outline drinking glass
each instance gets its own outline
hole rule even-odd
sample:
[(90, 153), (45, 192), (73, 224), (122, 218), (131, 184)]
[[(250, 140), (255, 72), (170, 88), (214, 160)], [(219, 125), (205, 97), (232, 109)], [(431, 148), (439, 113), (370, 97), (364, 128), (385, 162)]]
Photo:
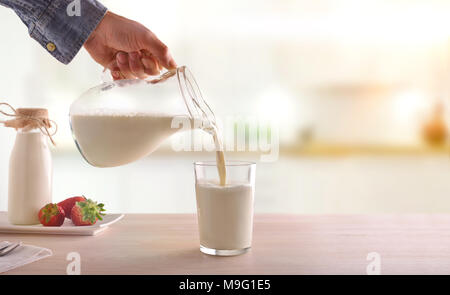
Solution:
[(251, 162), (235, 161), (227, 161), (225, 165), (227, 173), (227, 178), (226, 185), (222, 186), (219, 183), (219, 179), (218, 170), (216, 162), (210, 161), (206, 162), (195, 162), (194, 165), (198, 223), (200, 242), (200, 251), (208, 255), (226, 256), (239, 255), (245, 253), (251, 248), (252, 238), (254, 193), (255, 187), (255, 174), (256, 164)]

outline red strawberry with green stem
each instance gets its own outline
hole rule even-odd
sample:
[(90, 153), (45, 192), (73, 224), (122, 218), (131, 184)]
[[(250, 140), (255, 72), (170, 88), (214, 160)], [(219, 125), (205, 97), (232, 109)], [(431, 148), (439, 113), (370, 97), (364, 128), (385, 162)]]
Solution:
[(66, 218), (71, 219), (71, 211), (76, 202), (81, 202), (86, 200), (87, 199), (83, 196), (76, 196), (64, 200), (60, 202), (57, 204), (63, 208), (66, 215)]
[(82, 226), (91, 225), (95, 224), (98, 219), (102, 221), (102, 216), (105, 215), (104, 210), (104, 204), (98, 204), (90, 199), (86, 199), (88, 200), (80, 201), (76, 202), (72, 209), (71, 214), (71, 219), (74, 224), (78, 226)]
[(65, 217), (65, 213), (63, 208), (57, 204), (50, 203), (41, 208), (38, 214), (39, 222), (45, 226), (61, 226), (64, 222)]

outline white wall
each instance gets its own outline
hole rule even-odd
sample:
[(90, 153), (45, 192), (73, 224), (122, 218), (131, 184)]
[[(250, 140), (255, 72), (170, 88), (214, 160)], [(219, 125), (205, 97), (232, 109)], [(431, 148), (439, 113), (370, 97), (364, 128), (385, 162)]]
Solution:
[[(417, 140), (416, 125), (418, 112), (424, 112), (437, 98), (448, 100), (450, 57), (449, 41), (450, 31), (450, 4), (447, 0), (335, 1), (327, 0), (213, 1), (203, 0), (131, 1), (105, 0), (104, 4), (113, 11), (141, 22), (155, 32), (171, 49), (178, 63), (190, 66), (214, 110), (220, 116), (227, 114), (259, 114), (283, 118), (281, 144), (295, 142), (297, 132), (302, 126), (313, 123), (318, 137), (322, 141), (413, 143)], [(192, 203), (183, 203), (175, 191), (168, 192), (167, 198), (159, 199), (152, 205), (139, 206), (138, 189), (129, 181), (114, 188), (85, 186), (78, 191), (75, 186), (87, 182), (84, 174), (87, 170), (100, 177), (121, 178), (121, 170), (94, 170), (84, 167), (72, 142), (67, 117), (70, 104), (84, 91), (100, 82), (101, 68), (93, 62), (83, 49), (69, 66), (61, 65), (28, 36), (26, 27), (11, 10), (0, 7), (0, 32), (2, 39), (0, 50), (0, 65), (3, 74), (0, 80), (0, 101), (7, 101), (16, 106), (40, 106), (49, 108), (51, 117), (57, 121), (60, 128), (55, 138), (59, 145), (54, 151), (56, 162), (55, 189), (58, 199), (67, 194), (87, 192), (109, 194), (115, 210), (183, 211), (192, 209)], [(8, 156), (14, 139), (14, 131), (0, 127), (0, 211), (6, 206)], [(259, 205), (261, 210), (298, 210), (282, 202), (274, 202), (279, 187), (283, 186), (283, 179), (271, 182), (268, 178), (265, 196), (266, 203)], [(366, 88), (371, 89), (375, 84), (386, 90), (377, 97), (370, 91), (359, 93), (354, 89)], [(183, 167), (171, 177), (187, 181), (190, 168)], [(302, 195), (302, 187), (290, 186), (282, 193), (291, 196)], [(414, 93), (400, 104), (400, 111), (396, 113), (396, 98), (403, 93)], [(439, 178), (446, 166), (429, 166), (430, 173)], [(350, 91), (324, 95), (322, 91), (338, 86)], [(143, 163), (135, 165), (135, 175), (144, 175), (146, 169)], [(347, 173), (359, 175), (365, 168), (365, 164)], [(127, 204), (117, 201), (122, 191), (127, 195)], [(154, 172), (150, 177), (163, 180), (166, 175)], [(156, 194), (162, 194), (167, 183), (161, 182)], [(299, 210), (321, 211), (317, 207), (305, 206)], [(313, 191), (314, 178), (305, 178)], [(410, 100), (418, 95), (420, 99), (417, 104), (411, 104)], [(330, 162), (330, 176), (338, 172)], [(350, 187), (346, 187), (339, 196), (345, 197)], [(294, 162), (296, 169), (302, 169), (302, 162)], [(370, 210), (354, 205), (351, 210)], [(155, 158), (162, 166), (165, 158)], [(444, 176), (441, 189), (447, 189)], [(145, 188), (146, 193), (151, 194), (152, 188)], [(328, 210), (341, 210), (338, 205)], [(308, 176), (307, 170), (298, 175)], [(192, 159), (181, 161), (188, 164)], [(267, 204), (280, 204), (272, 207)]]

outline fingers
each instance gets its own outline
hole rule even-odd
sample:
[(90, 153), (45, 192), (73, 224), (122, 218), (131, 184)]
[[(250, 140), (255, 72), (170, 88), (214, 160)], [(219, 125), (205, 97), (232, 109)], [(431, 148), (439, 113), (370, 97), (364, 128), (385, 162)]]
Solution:
[(156, 57), (144, 50), (141, 52), (132, 52), (128, 53), (124, 52), (118, 52), (114, 61), (113, 61), (106, 67), (110, 69), (112, 76), (114, 80), (126, 79), (143, 79), (147, 78), (147, 75), (159, 75), (163, 67), (157, 57)]
[(129, 60), (129, 66), (131, 71), (134, 76), (140, 79), (145, 79), (147, 75), (145, 74), (144, 69), (144, 65), (142, 61), (141, 62), (141, 57), (139, 52), (132, 52), (128, 54)]
[(114, 61), (108, 65), (114, 80), (125, 79), (145, 79), (149, 75), (159, 75), (161, 67), (158, 62), (156, 58), (150, 54), (137, 52), (126, 53), (124, 52), (117, 52), (115, 61)]
[(124, 79), (132, 79), (135, 77), (134, 76), (131, 71), (129, 63), (129, 57), (127, 53), (123, 52), (118, 52), (116, 56), (116, 58), (117, 64), (120, 70), (120, 72), (123, 76)]
[(153, 33), (149, 31), (145, 36), (143, 42), (145, 49), (151, 52), (157, 59), (160, 64), (164, 67), (168, 69), (176, 69), (177, 65), (170, 53), (168, 47), (157, 38)]
[(145, 67), (145, 73), (149, 75), (156, 75), (160, 74), (160, 66), (157, 60), (152, 56), (145, 56), (142, 58), (142, 62)]
[(110, 70), (111, 75), (113, 78), (113, 80), (117, 80), (124, 79), (123, 75), (121, 73), (116, 60), (111, 61), (106, 67), (106, 68)]

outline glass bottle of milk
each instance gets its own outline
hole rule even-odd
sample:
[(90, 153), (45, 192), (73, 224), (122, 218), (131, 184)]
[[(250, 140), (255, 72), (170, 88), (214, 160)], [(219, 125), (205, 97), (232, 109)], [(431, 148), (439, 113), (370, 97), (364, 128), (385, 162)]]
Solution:
[(15, 109), (16, 118), (5, 123), (5, 126), (16, 128), (17, 132), (15, 142), (10, 156), (9, 169), (8, 208), (8, 219), (10, 223), (18, 225), (30, 225), (39, 223), (38, 214), (39, 210), (46, 204), (52, 202), (52, 162), (51, 153), (47, 143), (49, 134), (47, 128), (50, 124), (47, 118), (47, 109)]

